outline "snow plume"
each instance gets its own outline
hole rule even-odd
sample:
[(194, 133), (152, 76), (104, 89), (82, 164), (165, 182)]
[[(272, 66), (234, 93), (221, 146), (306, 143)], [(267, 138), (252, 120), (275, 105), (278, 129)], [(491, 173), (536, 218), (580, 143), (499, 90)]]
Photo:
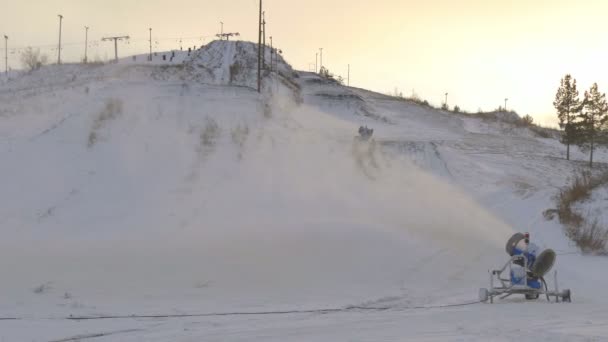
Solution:
[[(134, 96), (122, 98), (122, 117), (104, 129), (104, 139), (92, 148), (87, 148), (85, 135), (90, 129), (90, 120), (75, 118), (38, 142), (16, 144), (12, 166), (2, 170), (4, 179), (22, 179), (25, 185), (35, 174), (21, 171), (41, 168), (36, 156), (43, 151), (47, 156), (45, 168), (62, 179), (62, 185), (47, 184), (19, 199), (2, 198), (9, 205), (5, 223), (19, 223), (20, 230), (4, 224), (1, 254), (1, 269), (8, 273), (2, 286), (19, 292), (52, 281), (54, 291), (68, 291), (110, 311), (120, 310), (120, 305), (141, 300), (136, 306), (156, 305), (164, 298), (180, 308), (198, 310), (214, 303), (223, 308), (235, 307), (334, 301), (347, 304), (403, 290), (412, 296), (418, 291), (439, 291), (436, 272), (445, 272), (464, 287), (478, 287), (467, 278), (474, 274), (485, 280), (486, 256), (502, 255), (502, 246), (512, 231), (478, 206), (459, 190), (423, 172), (408, 161), (385, 156), (379, 145), (354, 141), (358, 126), (303, 105), (297, 107), (287, 95), (261, 102), (246, 90), (224, 90), (219, 88), (199, 96), (183, 96), (173, 99), (141, 91), (153, 100), (143, 105), (137, 90), (122, 89)], [(33, 218), (27, 208), (49, 208)], [(69, 139), (82, 145), (67, 148), (62, 142)], [(219, 96), (230, 98), (218, 106)], [(18, 268), (10, 263), (17, 258)]]

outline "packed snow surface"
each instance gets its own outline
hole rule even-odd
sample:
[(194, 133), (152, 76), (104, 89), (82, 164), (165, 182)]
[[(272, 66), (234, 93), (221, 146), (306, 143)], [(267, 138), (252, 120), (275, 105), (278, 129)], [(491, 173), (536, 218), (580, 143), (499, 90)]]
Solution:
[[(604, 293), (608, 260), (578, 255), (557, 222), (544, 220), (541, 212), (554, 206), (552, 197), (584, 163), (564, 161), (562, 145), (552, 139), (543, 139), (500, 118), (492, 121), (446, 113), (364, 90), (344, 87), (313, 74), (294, 71), (281, 57), (265, 75), (261, 94), (256, 93), (256, 47), (246, 42), (214, 42), (193, 52), (178, 51), (172, 61), (125, 58), (116, 64), (50, 66), (0, 83), (0, 178), (4, 180), (0, 197), (0, 342), (13, 341), (219, 341), (544, 340), (608, 340), (608, 298)], [(574, 304), (556, 304), (512, 298), (493, 305), (476, 303), (478, 287), (488, 287), (488, 270), (505, 262), (504, 242), (516, 231), (529, 231), (538, 245), (558, 251), (559, 288), (572, 288)], [(354, 138), (361, 124), (374, 128), (373, 140), (365, 143)], [(69, 320), (65, 318), (115, 316), (104, 320)], [(183, 317), (127, 318), (131, 316), (195, 316)], [(600, 169), (607, 155), (600, 150), (598, 157)], [(586, 156), (575, 149), (574, 156), (582, 161)]]

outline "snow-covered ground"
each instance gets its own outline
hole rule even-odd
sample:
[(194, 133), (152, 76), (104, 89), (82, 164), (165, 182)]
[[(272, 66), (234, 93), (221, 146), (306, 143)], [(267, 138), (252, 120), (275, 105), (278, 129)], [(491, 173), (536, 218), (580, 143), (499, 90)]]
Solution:
[[(49, 66), (0, 84), (0, 178), (4, 180), (0, 197), (0, 341), (220, 341), (549, 340), (608, 340), (608, 297), (601, 292), (608, 282), (608, 259), (578, 255), (557, 222), (544, 220), (542, 212), (554, 206), (552, 196), (584, 165), (585, 155), (574, 149), (575, 162), (564, 161), (565, 150), (556, 140), (539, 138), (529, 130), (498, 122), (441, 112), (360, 89), (339, 86), (310, 73), (296, 72), (280, 57), (277, 73), (266, 72), (261, 95), (256, 92), (256, 47), (246, 42), (215, 42), (194, 52), (178, 51), (173, 61), (145, 63), (145, 56), (122, 59), (118, 64)], [(560, 287), (572, 288), (574, 303), (557, 304), (513, 298), (491, 305), (444, 306), (475, 303), (478, 287), (488, 287), (488, 270), (506, 261), (503, 244), (514, 231), (529, 231), (537, 244), (557, 250)], [(361, 124), (374, 128), (374, 143), (359, 143), (353, 138)], [(597, 151), (598, 168), (604, 168), (608, 157), (605, 151)], [(70, 320), (66, 318), (111, 316), (104, 320)]]

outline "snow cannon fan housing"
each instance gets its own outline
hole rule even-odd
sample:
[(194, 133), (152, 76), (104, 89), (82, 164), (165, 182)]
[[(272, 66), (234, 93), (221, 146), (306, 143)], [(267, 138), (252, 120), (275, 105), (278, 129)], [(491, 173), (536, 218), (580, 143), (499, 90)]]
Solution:
[[(523, 233), (515, 233), (508, 241), (506, 245), (506, 251), (509, 256), (514, 256), (521, 255), (526, 257), (527, 261), (528, 267), (534, 277), (542, 277), (550, 271), (554, 264), (556, 259), (556, 253), (551, 249), (544, 250), (539, 254), (539, 247), (535, 244), (530, 242), (530, 237), (529, 233), (521, 234)], [(523, 258), (515, 262), (515, 263), (523, 267), (524, 263)]]

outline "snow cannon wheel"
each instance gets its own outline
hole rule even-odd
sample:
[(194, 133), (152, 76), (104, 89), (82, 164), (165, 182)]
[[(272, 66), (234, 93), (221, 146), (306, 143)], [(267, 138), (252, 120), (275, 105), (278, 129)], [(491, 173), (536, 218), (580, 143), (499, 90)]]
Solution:
[(485, 288), (480, 288), (479, 291), (479, 301), (482, 302), (487, 302), (489, 298), (489, 293), (487, 289)]
[(571, 301), (571, 293), (570, 289), (565, 289), (562, 294), (562, 301), (570, 303)]
[(537, 257), (535, 262), (531, 268), (531, 272), (537, 277), (542, 277), (550, 271), (554, 264), (556, 259), (556, 253), (551, 249), (547, 249), (540, 253)]
[(525, 299), (528, 300), (535, 300), (539, 298), (539, 294), (537, 293), (533, 293), (535, 294), (525, 294)]
[(525, 239), (525, 235), (521, 233), (516, 233), (507, 241), (505, 249), (507, 253), (510, 257), (514, 255), (514, 250), (517, 245), (521, 240)]

